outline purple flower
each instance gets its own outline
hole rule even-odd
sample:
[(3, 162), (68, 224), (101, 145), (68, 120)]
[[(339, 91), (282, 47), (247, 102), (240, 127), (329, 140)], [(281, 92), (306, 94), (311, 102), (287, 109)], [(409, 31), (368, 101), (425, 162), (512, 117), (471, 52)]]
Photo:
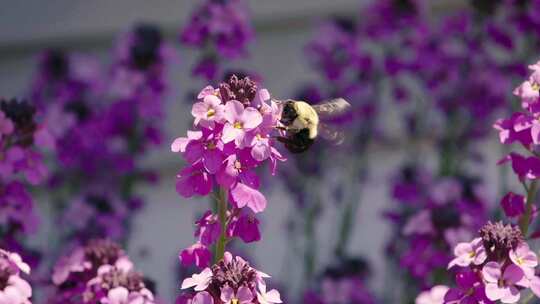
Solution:
[(221, 122), (224, 117), (225, 106), (223, 105), (221, 100), (215, 95), (207, 95), (203, 98), (202, 102), (198, 102), (194, 104), (192, 110), (192, 114), (195, 118), (194, 125), (200, 125), (204, 127), (213, 127), (214, 121)]
[(462, 271), (455, 275), (456, 280), (457, 288), (452, 288), (448, 291), (444, 297), (444, 304), (490, 304), (495, 303), (486, 297), (484, 285), (477, 274), (477, 273), (467, 270), (466, 271)]
[(262, 117), (259, 111), (251, 107), (244, 108), (243, 104), (235, 100), (231, 100), (226, 103), (225, 108), (225, 113), (224, 115), (228, 123), (225, 124), (223, 131), (222, 140), (224, 143), (228, 143), (234, 140), (237, 145), (241, 145), (244, 138), (247, 132), (259, 126), (262, 122)]
[(485, 291), (488, 298), (493, 301), (499, 300), (503, 303), (515, 303), (519, 301), (520, 297), (518, 286), (522, 286), (522, 280), (524, 277), (524, 272), (517, 266), (512, 264), (503, 269), (499, 263), (495, 262), (488, 262), (482, 269), (483, 277), (486, 282)]
[(209, 268), (205, 268), (201, 273), (197, 274), (193, 274), (193, 276), (189, 278), (183, 280), (181, 288), (185, 289), (193, 287), (195, 291), (201, 291), (205, 290), (209, 286), (212, 276), (212, 270)]
[(196, 164), (189, 167), (183, 168), (177, 176), (176, 189), (179, 194), (187, 198), (191, 197), (195, 194), (204, 196), (210, 193), (212, 189), (213, 183), (212, 177), (205, 171), (201, 162)]
[(32, 295), (32, 289), (29, 283), (20, 277), (21, 272), (29, 274), (30, 270), (28, 264), (24, 263), (18, 254), (10, 252), (0, 249), (0, 303), (5, 304), (31, 304), (30, 299)]
[(221, 295), (220, 299), (225, 304), (250, 304), (254, 298), (254, 296), (249, 288), (244, 286), (240, 287), (236, 293), (232, 288), (228, 286), (224, 286), (221, 290)]
[(517, 153), (512, 153), (500, 160), (498, 164), (501, 164), (507, 162), (511, 162), (511, 165), (514, 172), (519, 178), (520, 180), (531, 179), (535, 179), (540, 177), (540, 158), (533, 156), (529, 157), (525, 157)]
[(210, 262), (211, 258), (211, 253), (208, 248), (204, 245), (200, 243), (197, 243), (181, 251), (179, 257), (182, 265), (184, 266), (195, 265), (200, 268), (203, 268), (208, 266)]
[(253, 31), (249, 23), (248, 14), (246, 3), (240, 0), (232, 0), (230, 1), (207, 1), (194, 11), (190, 20), (181, 33), (181, 41), (188, 45), (200, 47), (207, 43), (215, 47), (220, 55), (230, 58), (234, 58), (240, 56), (245, 55), (247, 43), (253, 39)]
[(477, 265), (481, 265), (487, 259), (487, 255), (481, 238), (477, 238), (469, 243), (465, 242), (457, 245), (454, 250), (455, 257), (448, 265), (448, 269), (456, 265), (463, 267), (467, 267), (471, 264)]
[(244, 212), (234, 221), (229, 225), (228, 230), (230, 230), (228, 234), (232, 236), (238, 237), (247, 243), (261, 240), (261, 235), (259, 229), (259, 220), (255, 216), (248, 213), (249, 212)]
[(210, 211), (208, 211), (196, 222), (197, 228), (195, 236), (199, 238), (201, 244), (208, 246), (212, 244), (218, 239), (221, 232), (221, 228), (217, 214), (214, 214)]
[(143, 280), (143, 276), (135, 271), (132, 263), (126, 258), (120, 258), (112, 265), (106, 265), (100, 266), (97, 272), (97, 276), (89, 281), (84, 292), (84, 298), (94, 300), (98, 303), (109, 304), (155, 304), (152, 292), (146, 288)]
[(508, 192), (503, 198), (501, 202), (501, 205), (507, 217), (518, 217), (522, 215), (525, 211), (525, 197), (521, 195), (516, 194), (512, 192)]
[(529, 248), (528, 243), (522, 242), (516, 248), (509, 251), (509, 256), (511, 261), (516, 265), (522, 269), (524, 273), (528, 276), (534, 275), (534, 269), (538, 264), (538, 259), (535, 253)]

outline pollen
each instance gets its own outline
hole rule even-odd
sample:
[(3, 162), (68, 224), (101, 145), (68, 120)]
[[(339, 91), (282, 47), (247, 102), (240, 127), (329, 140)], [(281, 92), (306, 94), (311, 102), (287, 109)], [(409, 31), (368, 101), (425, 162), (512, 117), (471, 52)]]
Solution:
[(240, 122), (235, 122), (234, 124), (234, 128), (238, 129), (242, 129), (243, 127), (242, 123)]
[(207, 112), (207, 118), (210, 118), (214, 116), (216, 112), (215, 111), (214, 109), (209, 109)]
[(535, 91), (540, 91), (540, 84), (539, 84), (535, 82), (535, 83), (532, 84), (532, 89)]
[(231, 304), (238, 304), (239, 302), (239, 300), (235, 298), (236, 299), (232, 299), (231, 302)]

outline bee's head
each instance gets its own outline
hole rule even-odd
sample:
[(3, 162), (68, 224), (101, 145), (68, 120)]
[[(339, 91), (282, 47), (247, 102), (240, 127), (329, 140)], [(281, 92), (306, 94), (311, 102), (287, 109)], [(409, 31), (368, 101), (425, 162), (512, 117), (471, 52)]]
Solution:
[(284, 125), (288, 125), (292, 123), (296, 118), (298, 115), (294, 107), (294, 102), (292, 101), (287, 101), (284, 106), (281, 117), (281, 121)]

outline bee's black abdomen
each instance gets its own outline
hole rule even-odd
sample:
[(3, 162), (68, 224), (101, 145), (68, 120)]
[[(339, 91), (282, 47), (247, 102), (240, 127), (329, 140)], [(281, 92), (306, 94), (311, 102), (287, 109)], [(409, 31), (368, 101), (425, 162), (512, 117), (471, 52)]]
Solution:
[(282, 137), (278, 138), (279, 141), (284, 143), (285, 147), (292, 153), (301, 153), (309, 149), (309, 148), (315, 141), (309, 137), (309, 129), (304, 129), (295, 133), (288, 137)]

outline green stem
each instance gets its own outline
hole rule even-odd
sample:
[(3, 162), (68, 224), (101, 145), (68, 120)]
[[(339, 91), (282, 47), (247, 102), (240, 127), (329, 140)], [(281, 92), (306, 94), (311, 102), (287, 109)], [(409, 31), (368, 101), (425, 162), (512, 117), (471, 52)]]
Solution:
[(227, 191), (221, 187), (219, 190), (217, 202), (218, 215), (219, 221), (221, 225), (221, 233), (215, 248), (215, 254), (214, 259), (216, 263), (222, 259), (224, 255), (226, 243), (227, 243), (226, 228), (227, 199)]
[(524, 236), (526, 236), (528, 231), (530, 219), (531, 219), (533, 207), (533, 203), (536, 197), (536, 193), (538, 189), (538, 183), (535, 179), (534, 182), (533, 180), (528, 188), (526, 203), (526, 208), (525, 213), (521, 218), (519, 222), (519, 225), (522, 232)]
[(306, 236), (306, 243), (304, 257), (304, 273), (306, 281), (309, 281), (313, 276), (315, 272), (316, 253), (317, 243), (315, 232), (315, 226), (317, 211), (319, 208), (318, 200), (315, 200), (313, 206), (308, 207), (306, 211), (307, 213), (304, 229), (304, 232)]

